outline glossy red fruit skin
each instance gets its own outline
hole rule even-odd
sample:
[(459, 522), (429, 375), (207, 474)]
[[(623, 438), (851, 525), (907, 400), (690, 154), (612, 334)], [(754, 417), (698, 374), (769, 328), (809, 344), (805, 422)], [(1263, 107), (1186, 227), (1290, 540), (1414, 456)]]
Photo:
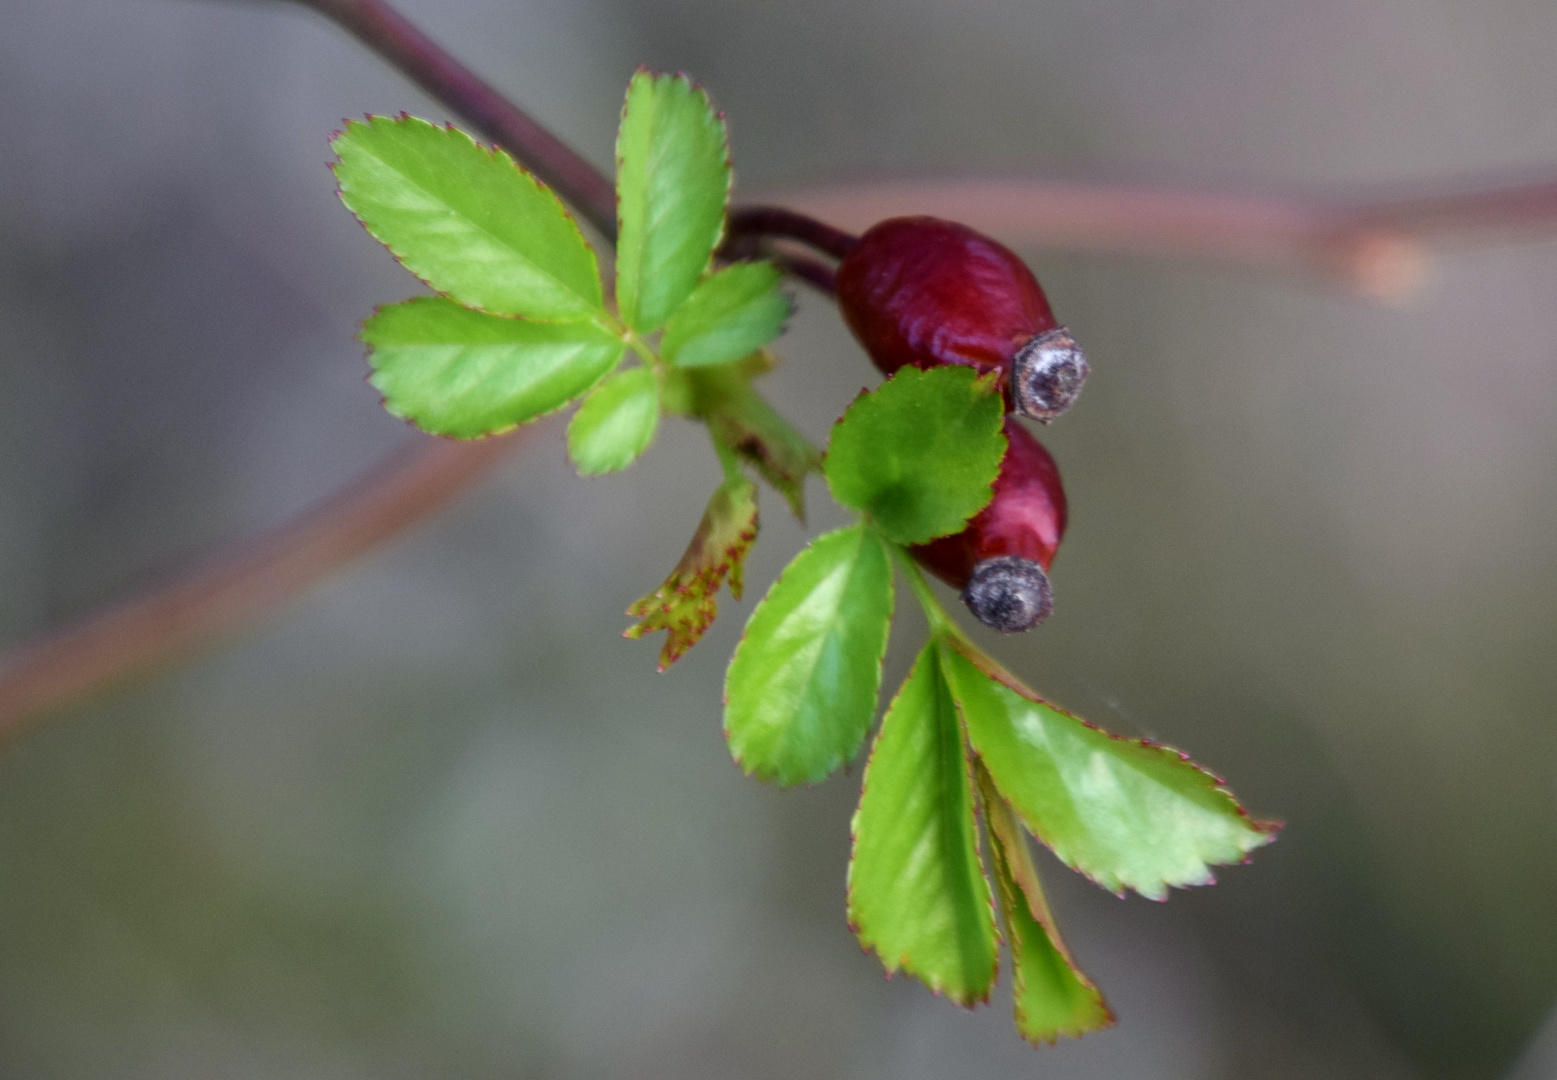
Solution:
[(964, 589), (976, 563), (998, 556), (1014, 556), (1034, 561), (1046, 572), (1051, 567), (1067, 525), (1067, 503), (1059, 471), (1050, 453), (1014, 417), (1007, 417), (1004, 426), (1009, 445), (996, 479), (992, 501), (971, 520), (963, 531), (910, 549), (919, 562), (956, 589)]
[(906, 364), (926, 369), (946, 364), (959, 364), (999, 373), (1006, 393), (1010, 362), (1018, 349), (1036, 336), (1057, 326), (1048, 302), (1034, 275), (1011, 250), (964, 225), (926, 216), (891, 218), (870, 228), (842, 260), (837, 270), (837, 297), (846, 322), (878, 368), (888, 376)]

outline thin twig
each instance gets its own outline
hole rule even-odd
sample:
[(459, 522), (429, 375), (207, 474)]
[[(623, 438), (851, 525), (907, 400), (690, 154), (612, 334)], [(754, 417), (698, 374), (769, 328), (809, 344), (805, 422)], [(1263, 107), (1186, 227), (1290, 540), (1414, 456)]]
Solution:
[(584, 216), (603, 235), (614, 242), (616, 231), (616, 196), (612, 180), (494, 89), (382, 0), (295, 0), (335, 21), (434, 98), (510, 153)]
[(131, 600), (102, 608), (63, 630), (12, 650), (0, 668), (0, 737), (11, 736), (24, 720), (137, 672), (163, 664), (191, 648), (203, 647), (296, 597), (329, 574), (435, 512), (473, 484), (519, 443), (514, 434), (470, 443), (428, 439), (395, 456), (343, 492), (337, 492), (271, 536), (230, 549), (180, 577)]
[(791, 209), (774, 206), (745, 206), (736, 208), (730, 213), (727, 232), (731, 243), (739, 244), (742, 238), (754, 236), (785, 237), (800, 241), (820, 252), (838, 259), (845, 257), (859, 241), (857, 236)]
[(771, 250), (765, 255), (786, 274), (809, 285), (819, 293), (830, 298), (836, 295), (836, 272), (832, 267), (818, 260), (781, 250)]

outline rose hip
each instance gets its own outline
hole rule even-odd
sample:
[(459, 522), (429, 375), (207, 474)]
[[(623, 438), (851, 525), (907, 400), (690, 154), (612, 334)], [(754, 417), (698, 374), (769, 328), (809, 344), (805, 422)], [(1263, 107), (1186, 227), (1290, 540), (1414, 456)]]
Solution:
[(963, 531), (910, 549), (918, 560), (949, 584), (962, 590), (962, 600), (982, 623), (1007, 634), (1027, 630), (1049, 615), (1053, 607), (1052, 591), (1046, 571), (1050, 568), (1067, 524), (1067, 505), (1059, 471), (1048, 451), (1016, 420), (1008, 416), (1004, 424), (1009, 446), (996, 479), (992, 501), (971, 520)]
[(1038, 281), (1022, 261), (1003, 245), (961, 224), (925, 216), (893, 218), (874, 225), (844, 257), (837, 270), (837, 295), (843, 316), (876, 365), (888, 376), (906, 364), (924, 368), (956, 363), (999, 373), (1009, 408), (1046, 423), (1063, 413), (1075, 400), (1089, 371), (1084, 354), (1065, 328), (1058, 325)]

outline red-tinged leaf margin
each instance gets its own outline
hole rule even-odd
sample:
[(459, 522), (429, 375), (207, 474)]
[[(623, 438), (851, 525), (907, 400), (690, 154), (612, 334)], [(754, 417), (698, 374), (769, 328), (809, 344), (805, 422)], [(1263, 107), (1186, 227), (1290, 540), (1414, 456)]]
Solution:
[[(1021, 1035), (1035, 1046), (1053, 1045), (1062, 1037), (1074, 1038), (1115, 1025), (1115, 1017), (1098, 988), (1075, 963), (1056, 926), (1038, 878), (1024, 832), (1014, 812), (999, 793), (981, 761), (975, 765), (977, 785), (984, 810), (992, 863), (1001, 898), (1006, 940), (1011, 951), (1015, 1026)], [(1039, 1028), (1026, 1007), (1027, 980), (1035, 958), (1023, 955), (1023, 921), (1043, 935), (1049, 948), (1065, 967), (1064, 977), (1072, 984), (1069, 991), (1077, 1011), (1071, 1024)]]
[[(1197, 763), (1186, 753), (1148, 738), (1130, 738), (1114, 734), (1055, 705), (1032, 690), (959, 634), (948, 634), (943, 639), (944, 646), (954, 650), (987, 677), (1011, 691), (1111, 740), (1124, 744), (1135, 745), (1167, 755), (1187, 765), (1206, 779), (1210, 790), (1222, 797), (1236, 814), (1248, 823), (1252, 831), (1264, 834), (1264, 838), (1246, 852), (1243, 859), (1216, 865), (1244, 865), (1251, 861), (1253, 851), (1274, 841), (1284, 825), (1282, 821), (1255, 818), (1247, 812), (1220, 776)], [(1095, 884), (1121, 898), (1129, 891), (1126, 887), (1112, 888), (1088, 871), (1062, 858), (1063, 862)], [(1215, 875), (1208, 864), (1204, 879), (1173, 884), (1168, 888), (1215, 884)], [(1024, 820), (1024, 824), (1037, 839), (1053, 852), (1054, 846), (1033, 824)], [(1149, 899), (1165, 901), (1169, 895), (1166, 887), (1160, 896), (1141, 893)]]
[[(984, 857), (979, 820), (983, 812), (982, 801), (973, 776), (974, 758), (970, 750), (943, 670), (935, 641), (924, 646), (910, 671), (888, 705), (884, 718), (873, 742), (862, 777), (860, 801), (850, 823), (851, 854), (846, 882), (846, 909), (849, 927), (864, 950), (876, 953), (889, 979), (900, 970), (920, 980), (935, 994), (969, 1010), (981, 1004), (987, 1004), (998, 980), (1001, 938), (996, 905)], [(893, 958), (887, 955), (859, 924), (856, 914), (854, 873), (858, 851), (860, 816), (864, 807), (872, 769), (887, 721), (923, 663), (933, 664), (939, 692), (945, 695), (952, 707), (953, 726), (963, 765), (962, 770), (971, 818), (972, 847), (993, 937), (993, 955), (988, 981), (981, 991), (963, 996), (916, 971), (908, 955)]]
[(642, 620), (622, 633), (633, 640), (662, 629), (668, 633), (660, 654), (658, 670), (663, 673), (704, 635), (717, 616), (717, 592), (727, 579), (731, 595), (738, 600), (743, 593), (743, 561), (758, 533), (759, 521), (756, 485), (747, 479), (726, 481), (712, 496), (697, 529), (675, 569), (655, 591), (639, 599), (626, 610), (628, 615)]
[[(393, 116), (365, 113), (361, 121), (343, 117), (341, 128), (332, 131), (327, 141), (333, 150), (336, 142), (354, 124), (361, 123), (370, 126), (377, 120), (387, 120), (393, 123), (415, 123), (461, 135), (494, 160), (510, 165), (536, 186), (541, 192), (550, 196), (589, 253), (597, 283), (601, 282), (598, 255), (586, 237), (572, 208), (551, 186), (533, 173), (501, 146), (483, 142), (450, 121), (440, 125), (402, 110)], [(337, 174), (338, 156), (336, 161), (326, 162), (332, 176), (336, 180), (336, 196), (365, 233), (382, 246), (394, 262), (438, 295), (448, 295), (422, 274), (410, 267), (347, 203)], [(502, 312), (486, 312), (503, 317), (525, 318), (536, 322), (583, 321), (571, 319), (548, 319)], [(485, 308), (456, 300), (463, 305), (485, 312)], [(602, 282), (596, 286), (604, 291)]]

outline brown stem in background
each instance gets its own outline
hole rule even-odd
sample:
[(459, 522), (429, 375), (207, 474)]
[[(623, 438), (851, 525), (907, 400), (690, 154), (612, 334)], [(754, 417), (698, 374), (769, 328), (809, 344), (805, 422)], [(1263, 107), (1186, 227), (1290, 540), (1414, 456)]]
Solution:
[(1414, 291), (1422, 281), (1427, 257), (1423, 239), (1388, 217), (1370, 218), (1333, 202), (1248, 194), (1184, 191), (1167, 187), (1044, 180), (959, 179), (911, 180), (788, 191), (770, 196), (800, 211), (861, 229), (883, 218), (909, 214), (929, 214), (965, 223), (1009, 243), (1063, 249), (1190, 258), (1331, 276), (1375, 299), (1397, 299)]
[(1557, 232), (1557, 182), (1546, 180), (1517, 184), (1477, 180), (1455, 185), (1443, 193), (1408, 197), (1387, 193), (1368, 198), (1319, 198), (1185, 190), (1164, 186), (1028, 179), (1008, 180), (964, 178), (945, 180), (915, 180), (804, 189), (770, 195), (776, 201), (859, 230), (891, 215), (930, 214), (963, 222), (1013, 244), (1086, 251), (1169, 256), (1328, 276), (1376, 300), (1402, 300), (1422, 286), (1432, 250), (1479, 242), (1549, 237)]
[(63, 630), (10, 651), (0, 669), (0, 736), (9, 736), (29, 716), (56, 707), (129, 675), (170, 661), (187, 650), (204, 647), (297, 596), (329, 574), (435, 512), (472, 485), (519, 443), (514, 434), (466, 444), (428, 438), (387, 460), (361, 481), (332, 495), (269, 537), (238, 545), (162, 587), (92, 613)]
[[(1331, 275), (1374, 297), (1400, 298), (1418, 287), (1430, 245), (1486, 237), (1528, 237), (1557, 232), (1557, 182), (1479, 187), (1428, 197), (1330, 201), (1051, 181), (958, 180), (861, 185), (795, 192), (780, 200), (793, 209), (759, 208), (733, 213), (747, 240), (767, 250), (763, 237), (784, 236), (841, 256), (844, 233), (807, 216), (812, 214), (858, 228), (900, 213), (929, 213), (962, 221), (1014, 243), (1089, 251), (1168, 255)], [(427, 439), (263, 541), (237, 546), (163, 588), (88, 615), (63, 631), (23, 645), (0, 660), (0, 737), (11, 732), (27, 717), (57, 707), (239, 628), (442, 507), (486, 472), (516, 441), (507, 437), (464, 445)], [(614, 237), (615, 195), (610, 180), (468, 70), (381, 0), (296, 0), (330, 17), (550, 184), (605, 236)], [(827, 293), (833, 271), (819, 261), (780, 250), (774, 256), (786, 271)]]

